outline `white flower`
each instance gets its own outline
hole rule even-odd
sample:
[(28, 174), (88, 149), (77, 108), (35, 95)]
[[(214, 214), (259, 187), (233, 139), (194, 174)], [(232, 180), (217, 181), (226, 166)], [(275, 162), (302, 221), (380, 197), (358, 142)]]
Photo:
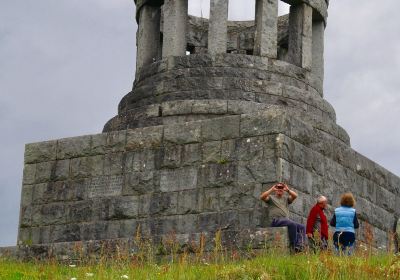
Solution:
[(69, 267), (73, 268), (77, 266), (75, 264), (71, 264), (70, 263)]
[(74, 277), (69, 280), (76, 280), (78, 279)]
[(86, 276), (89, 277), (93, 277), (95, 275), (92, 273), (86, 273)]
[(128, 275), (122, 275), (121, 278), (125, 279), (129, 279)]
[(250, 143), (251, 141), (251, 139), (247, 139), (247, 141), (245, 142)]

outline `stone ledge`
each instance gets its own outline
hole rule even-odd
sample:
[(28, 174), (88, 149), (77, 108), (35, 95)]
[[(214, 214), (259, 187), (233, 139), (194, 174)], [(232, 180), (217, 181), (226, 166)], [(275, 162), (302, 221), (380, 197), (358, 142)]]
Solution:
[(79, 260), (91, 257), (99, 257), (103, 255), (111, 257), (118, 254), (133, 255), (140, 252), (143, 245), (155, 248), (154, 253), (160, 256), (169, 254), (173, 251), (175, 253), (195, 253), (202, 250), (206, 253), (214, 250), (216, 246), (223, 246), (219, 249), (249, 250), (247, 249), (261, 250), (265, 249), (278, 250), (285, 253), (289, 252), (289, 244), (287, 227), (280, 227), (278, 228), (264, 228), (248, 229), (240, 231), (226, 231), (180, 234), (168, 234), (150, 237), (142, 236), (139, 235), (134, 238), (125, 238), (70, 242), (62, 242), (58, 243), (34, 245), (21, 245), (17, 247), (11, 247), (14, 255), (22, 259), (40, 259), (55, 258), (60, 261)]
[(13, 258), (17, 257), (18, 247), (16, 246), (9, 246), (7, 247), (0, 247), (0, 258)]

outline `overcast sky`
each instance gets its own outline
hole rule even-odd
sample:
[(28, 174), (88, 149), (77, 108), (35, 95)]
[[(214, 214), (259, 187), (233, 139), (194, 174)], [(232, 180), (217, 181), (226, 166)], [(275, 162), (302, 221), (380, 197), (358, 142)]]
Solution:
[[(134, 18), (135, 8), (132, 0), (0, 0), (0, 192), (0, 246), (16, 244), (24, 147), (26, 143), (101, 132), (103, 124), (116, 114), (118, 102), (132, 87), (135, 64), (135, 35), (137, 27)], [(326, 54), (325, 97), (336, 109), (339, 124), (343, 126), (350, 135), (353, 148), (400, 176), (399, 155), (400, 151), (400, 36), (399, 0), (333, 0), (329, 10), (329, 21), (326, 34)], [(254, 2), (247, 0), (231, 0), (229, 19), (254, 19)], [(208, 16), (208, 0), (191, 0), (190, 9), (192, 14)], [(281, 14), (287, 7), (281, 6)]]

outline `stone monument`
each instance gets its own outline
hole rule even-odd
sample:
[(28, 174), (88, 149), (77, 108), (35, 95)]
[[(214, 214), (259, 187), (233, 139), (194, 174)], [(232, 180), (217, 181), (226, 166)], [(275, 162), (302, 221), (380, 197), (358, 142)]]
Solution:
[(103, 133), (26, 145), (18, 241), (18, 245), (63, 251), (76, 242), (88, 243), (104, 240), (129, 240), (139, 231), (157, 241), (172, 233), (182, 244), (196, 241), (202, 234), (211, 237), (219, 229), (226, 243), (240, 247), (252, 241), (251, 233), (265, 227), (265, 208), (259, 198), (261, 192), (277, 181), (285, 181), (300, 194), (290, 211), (294, 220), (303, 222), (317, 195), (322, 194), (328, 197), (333, 207), (337, 205), (340, 194), (348, 190), (355, 194), (362, 224), (357, 237), (364, 241), (368, 232), (376, 246), (387, 245), (392, 224), (400, 213), (400, 178), (353, 150), (347, 132), (336, 123), (334, 108), (323, 98), (324, 60), (324, 32), (327, 21), (328, 0), (284, 0), (291, 5), (289, 15), (278, 17), (278, 0), (256, 0), (255, 21), (237, 22), (227, 21), (229, 0), (211, 0), (210, 19), (188, 16), (188, 0), (136, 0), (136, 19), (138, 23), (136, 76), (133, 88), (120, 102), (117, 115), (105, 124)]

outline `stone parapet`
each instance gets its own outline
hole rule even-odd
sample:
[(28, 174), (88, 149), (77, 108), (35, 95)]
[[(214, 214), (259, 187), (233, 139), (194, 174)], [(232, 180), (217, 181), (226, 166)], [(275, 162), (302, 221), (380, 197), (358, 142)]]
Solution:
[[(293, 105), (289, 108), (283, 108), (278, 105), (273, 105), (251, 101), (237, 100), (205, 99), (204, 100), (182, 100), (163, 102), (159, 104), (150, 105), (135, 109), (119, 115), (109, 121), (105, 126), (104, 131), (110, 131), (127, 128), (136, 128), (160, 125), (164, 125), (215, 118), (227, 115), (236, 115), (245, 114), (249, 112), (261, 112), (273, 108), (282, 110), (292, 114), (315, 128), (333, 136), (337, 138), (346, 144), (350, 145), (350, 139), (346, 131), (334, 122), (324, 113), (315, 109), (313, 115), (306, 112), (314, 111), (312, 106), (306, 106), (307, 111), (296, 109), (297, 102), (287, 99), (287, 103)], [(277, 99), (271, 98), (270, 101), (279, 104)]]

